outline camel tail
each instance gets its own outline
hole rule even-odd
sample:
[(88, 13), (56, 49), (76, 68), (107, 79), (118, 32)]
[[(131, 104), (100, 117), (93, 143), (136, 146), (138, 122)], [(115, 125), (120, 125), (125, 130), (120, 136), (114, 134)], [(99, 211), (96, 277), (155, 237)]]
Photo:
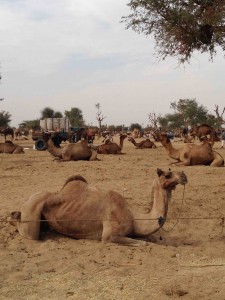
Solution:
[(80, 181), (82, 181), (86, 183), (88, 182), (80, 175), (72, 175), (74, 176), (70, 176), (66, 181), (63, 186), (61, 190), (70, 182), (75, 180)]

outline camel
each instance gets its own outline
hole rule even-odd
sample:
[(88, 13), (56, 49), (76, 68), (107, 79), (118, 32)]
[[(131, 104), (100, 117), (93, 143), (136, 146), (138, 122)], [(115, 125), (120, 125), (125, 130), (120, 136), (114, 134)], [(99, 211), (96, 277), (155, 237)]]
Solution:
[(152, 192), (153, 198), (153, 203), (152, 208), (149, 213), (144, 214), (131, 209), (123, 196), (116, 192), (110, 190), (106, 191), (90, 186), (82, 176), (78, 175), (69, 177), (59, 192), (40, 192), (33, 195), (22, 206), (21, 211), (16, 211), (11, 213), (7, 220), (10, 224), (16, 226), (21, 236), (37, 241), (40, 237), (42, 219), (55, 231), (72, 238), (76, 238), (100, 240), (104, 242), (139, 245), (148, 243), (143, 240), (136, 240), (133, 238), (149, 238), (163, 226), (166, 219), (170, 200), (172, 196), (172, 192), (178, 184), (185, 185), (187, 182), (187, 178), (184, 172), (180, 172), (164, 171), (157, 168), (157, 173), (158, 177), (153, 182)]
[(8, 135), (12, 135), (11, 136), (12, 141), (14, 138), (14, 130), (12, 128), (8, 127), (0, 130), (0, 134), (4, 135), (5, 141), (6, 141)]
[(203, 125), (198, 126), (192, 130), (191, 130), (190, 134), (194, 139), (197, 136), (201, 142), (202, 138), (207, 137), (208, 134), (210, 137), (210, 141), (213, 146), (214, 142), (219, 140), (216, 132), (214, 128), (206, 124), (201, 124)]
[(147, 139), (142, 141), (138, 143), (135, 141), (133, 137), (129, 137), (128, 140), (129, 141), (136, 146), (137, 149), (152, 148), (157, 148), (155, 144), (153, 144), (155, 143), (149, 140), (151, 139)]
[(86, 160), (90, 161), (97, 160), (97, 151), (91, 148), (90, 144), (89, 146), (86, 140), (82, 140), (76, 143), (72, 143), (68, 144), (63, 147), (58, 146), (60, 147), (55, 146), (53, 140), (50, 138), (45, 136), (46, 147), (48, 152), (58, 160), (63, 161), (71, 161)]
[(206, 142), (200, 145), (190, 144), (184, 144), (184, 146), (183, 147), (179, 149), (175, 149), (172, 144), (170, 140), (166, 134), (158, 132), (156, 132), (156, 134), (159, 140), (163, 146), (166, 150), (169, 156), (178, 161), (173, 163), (179, 166), (208, 165), (216, 167), (219, 167), (224, 166), (224, 160), (222, 156), (220, 154), (213, 150), (210, 144)]
[(120, 134), (120, 145), (107, 139), (104, 144), (100, 145), (96, 147), (97, 149), (97, 153), (102, 154), (125, 154), (121, 152), (122, 150), (124, 141), (127, 136), (126, 134)]
[(0, 143), (0, 153), (13, 154), (19, 154), (24, 153), (24, 151), (23, 147), (13, 143), (11, 141), (7, 141), (4, 143)]

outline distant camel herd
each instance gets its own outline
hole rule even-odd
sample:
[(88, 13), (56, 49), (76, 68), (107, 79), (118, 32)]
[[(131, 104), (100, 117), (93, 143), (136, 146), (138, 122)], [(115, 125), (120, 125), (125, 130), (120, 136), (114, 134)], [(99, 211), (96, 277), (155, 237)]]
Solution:
[[(186, 143), (183, 147), (178, 149), (174, 148), (168, 135), (158, 130), (154, 132), (154, 136), (157, 141), (159, 141), (166, 150), (169, 156), (177, 161), (176, 165), (192, 166), (195, 165), (209, 165), (219, 167), (224, 166), (224, 160), (222, 156), (212, 149), (213, 144), (217, 137), (215, 130), (209, 126), (204, 124), (189, 132), (192, 137), (196, 136), (201, 140), (203, 140), (203, 144), (194, 144)], [(76, 143), (71, 143), (64, 146), (56, 146), (50, 137), (46, 132), (45, 137), (46, 149), (54, 158), (61, 161), (94, 160), (98, 160), (97, 154), (124, 154), (122, 152), (124, 141), (127, 137), (127, 134), (120, 134), (120, 141), (119, 145), (111, 140), (110, 138), (104, 139), (104, 143), (98, 146), (89, 144), (86, 139), (83, 140)], [(1, 129), (1, 134), (3, 134), (5, 138), (5, 142), (0, 144), (0, 153), (14, 154), (25, 153), (22, 147), (6, 140), (7, 135), (11, 135), (12, 140), (14, 137), (14, 132), (11, 128)], [(132, 135), (128, 135), (128, 140), (138, 149), (144, 149), (148, 148), (152, 149), (156, 148), (156, 144), (148, 138), (140, 142), (136, 142)], [(203, 138), (209, 136), (210, 137), (208, 141)]]
[[(52, 228), (56, 231), (64, 235), (75, 238), (94, 239), (114, 243), (133, 245), (144, 245), (151, 240), (151, 235), (163, 227), (166, 219), (170, 200), (172, 196), (172, 192), (178, 184), (184, 185), (187, 184), (187, 178), (184, 172), (173, 172), (170, 170), (165, 170), (157, 169), (157, 178), (153, 181), (152, 196), (152, 206), (149, 213), (144, 214), (132, 209), (128, 204), (125, 198), (117, 192), (111, 190), (107, 191), (92, 187), (87, 183), (86, 179), (79, 175), (72, 176), (68, 178), (59, 192), (42, 192), (34, 194), (22, 205), (21, 210), (12, 212), (7, 220), (12, 225), (16, 226), (21, 236), (30, 239), (36, 240), (40, 238), (41, 228), (41, 222), (44, 221)], [(97, 154), (114, 154), (118, 155), (125, 154), (122, 152), (124, 141), (127, 138), (138, 149), (155, 149), (157, 145), (148, 138), (137, 143), (131, 135), (121, 133), (119, 145), (108, 138), (100, 145), (95, 145), (89, 144), (87, 138), (76, 143), (70, 143), (63, 146), (56, 146), (51, 136), (46, 132), (44, 139), (47, 151), (58, 161), (99, 160)], [(176, 148), (172, 142), (169, 135), (157, 129), (154, 133), (155, 139), (163, 145), (169, 157), (175, 160), (174, 165), (181, 166), (208, 165), (214, 167), (220, 167), (224, 166), (224, 159), (219, 153), (213, 150), (213, 143), (215, 139), (215, 133), (212, 129), (209, 134), (210, 136), (210, 141), (205, 140), (200, 144), (196, 144), (184, 143), (181, 148)], [(13, 142), (5, 139), (5, 143), (0, 143), (0, 153), (15, 154), (24, 153), (23, 147), (13, 144)], [(206, 133), (207, 125), (191, 133), (198, 136), (200, 140)]]

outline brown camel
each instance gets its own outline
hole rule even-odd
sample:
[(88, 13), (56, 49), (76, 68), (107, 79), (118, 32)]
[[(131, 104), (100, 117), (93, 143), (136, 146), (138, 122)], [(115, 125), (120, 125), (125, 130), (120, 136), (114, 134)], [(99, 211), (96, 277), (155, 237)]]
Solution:
[(68, 144), (63, 147), (56, 147), (53, 142), (51, 138), (47, 138), (46, 145), (47, 151), (54, 156), (57, 160), (64, 161), (69, 161), (88, 160), (90, 161), (97, 160), (97, 151), (91, 148), (90, 144), (89, 146), (86, 140), (82, 140), (76, 143), (72, 143)]
[(192, 130), (191, 130), (190, 134), (194, 139), (196, 136), (200, 139), (198, 140), (202, 140), (202, 138), (207, 137), (209, 134), (210, 138), (211, 139), (209, 139), (212, 145), (214, 144), (214, 141), (218, 141), (219, 139), (216, 132), (214, 128), (206, 124), (201, 124), (203, 125), (198, 126)]
[(180, 165), (188, 166), (199, 165), (208, 165), (218, 167), (224, 166), (224, 160), (222, 156), (220, 154), (213, 150), (210, 144), (206, 142), (205, 143), (200, 145), (190, 144), (184, 144), (184, 146), (183, 147), (179, 149), (175, 149), (167, 135), (163, 133), (157, 132), (157, 136), (159, 140), (162, 144), (166, 150), (169, 156), (174, 159), (178, 161), (173, 164)]
[(12, 128), (8, 127), (0, 130), (0, 134), (4, 135), (5, 141), (6, 141), (8, 135), (12, 135), (11, 136), (12, 141), (14, 138), (14, 130)]
[(149, 140), (151, 139), (147, 139), (142, 141), (138, 143), (135, 141), (133, 137), (129, 137), (128, 140), (129, 141), (136, 146), (137, 149), (152, 148), (157, 148), (155, 144), (153, 144), (155, 143)]
[(89, 186), (85, 179), (79, 175), (68, 178), (60, 191), (55, 193), (47, 192), (40, 192), (30, 197), (28, 201), (24, 203), (20, 211), (12, 212), (8, 220), (12, 225), (16, 226), (21, 236), (30, 239), (39, 239), (41, 218), (46, 221), (51, 228), (60, 233), (73, 238), (92, 239), (101, 240), (104, 242), (110, 242), (126, 244), (147, 244), (142, 240), (135, 240), (134, 237), (147, 238), (157, 231), (163, 226), (167, 216), (169, 202), (172, 196), (172, 192), (180, 182), (184, 186), (187, 182), (187, 176), (182, 172), (165, 171), (157, 169), (158, 178), (153, 181), (153, 188), (152, 192), (153, 198), (153, 205), (150, 212), (143, 214), (131, 209), (123, 196), (114, 191), (107, 191)]
[(23, 147), (16, 144), (14, 144), (10, 141), (6, 141), (5, 143), (0, 143), (0, 153), (13, 154), (19, 154), (24, 153), (24, 151)]
[(109, 141), (111, 140), (106, 140), (105, 143), (96, 147), (97, 149), (97, 153), (102, 154), (125, 154), (121, 152), (122, 150), (124, 141), (127, 136), (126, 134), (120, 134), (120, 145), (114, 142)]

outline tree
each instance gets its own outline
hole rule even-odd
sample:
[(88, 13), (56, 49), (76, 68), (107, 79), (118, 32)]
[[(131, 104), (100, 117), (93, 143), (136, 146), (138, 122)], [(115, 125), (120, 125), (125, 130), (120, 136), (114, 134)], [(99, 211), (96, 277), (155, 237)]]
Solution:
[(159, 121), (161, 117), (161, 114), (157, 115), (155, 114), (157, 113), (152, 112), (154, 113), (149, 113), (149, 116), (148, 114), (150, 124), (149, 124), (151, 128), (153, 128), (155, 131), (158, 127)]
[(64, 112), (65, 116), (69, 118), (70, 124), (74, 127), (83, 127), (85, 123), (83, 117), (82, 111), (78, 108), (74, 107), (73, 109), (72, 107), (70, 111), (66, 111)]
[(130, 28), (138, 33), (142, 33), (147, 36), (153, 35), (156, 42), (155, 48), (158, 53), (159, 58), (164, 59), (168, 56), (176, 57), (180, 63), (188, 62), (196, 49), (201, 53), (209, 53), (211, 60), (216, 53), (216, 47), (221, 47), (224, 52), (225, 48), (225, 0), (138, 0), (131, 0), (128, 4), (132, 12), (131, 14), (122, 18), (122, 22), (126, 22), (126, 29)]
[(187, 124), (193, 126), (207, 122), (208, 110), (203, 106), (198, 104), (196, 100), (197, 99), (179, 99), (178, 103), (177, 101), (171, 103), (171, 108), (174, 109), (174, 110), (177, 115), (177, 117), (181, 119), (184, 125)]
[(142, 126), (140, 124), (136, 123), (132, 123), (129, 128), (130, 128), (130, 131), (133, 131), (135, 129), (142, 130)]
[(97, 115), (96, 113), (97, 117), (96, 118), (99, 124), (99, 134), (101, 137), (102, 129), (102, 121), (107, 117), (104, 117), (100, 109), (101, 107), (100, 103), (96, 103), (98, 104), (95, 104), (95, 106), (97, 109)]
[(54, 118), (62, 118), (63, 116), (61, 112), (54, 112)]
[(10, 113), (5, 111), (1, 111), (0, 114), (0, 127), (5, 127), (9, 126), (9, 124), (11, 121), (11, 115)]
[(180, 117), (181, 116), (177, 113), (173, 113), (175, 114), (166, 114), (165, 116), (161, 116), (159, 119), (159, 123), (160, 127), (167, 131), (170, 130), (175, 130), (175, 129), (183, 127), (185, 123), (184, 122)]
[(175, 129), (188, 126), (194, 127), (198, 125), (206, 123), (207, 124), (212, 126), (216, 126), (216, 118), (214, 117), (210, 114), (208, 114), (208, 110), (203, 106), (198, 104), (196, 100), (197, 99), (179, 99), (178, 103), (177, 101), (170, 103), (170, 108), (174, 110), (174, 114), (167, 114), (159, 119), (159, 123), (161, 127), (167, 130), (171, 129)]
[(36, 130), (41, 130), (40, 123), (40, 119), (36, 119), (34, 120), (29, 120), (23, 121), (23, 122), (19, 124), (19, 126), (24, 128)]
[(223, 116), (225, 111), (225, 107), (224, 106), (221, 113), (219, 113), (219, 106), (217, 105), (215, 105), (215, 109), (214, 111), (216, 114), (217, 126), (220, 127), (223, 125), (221, 124), (225, 124), (225, 120)]
[(52, 108), (48, 107), (44, 108), (41, 112), (41, 116), (42, 114), (41, 119), (49, 118), (53, 118), (54, 116), (54, 110)]

